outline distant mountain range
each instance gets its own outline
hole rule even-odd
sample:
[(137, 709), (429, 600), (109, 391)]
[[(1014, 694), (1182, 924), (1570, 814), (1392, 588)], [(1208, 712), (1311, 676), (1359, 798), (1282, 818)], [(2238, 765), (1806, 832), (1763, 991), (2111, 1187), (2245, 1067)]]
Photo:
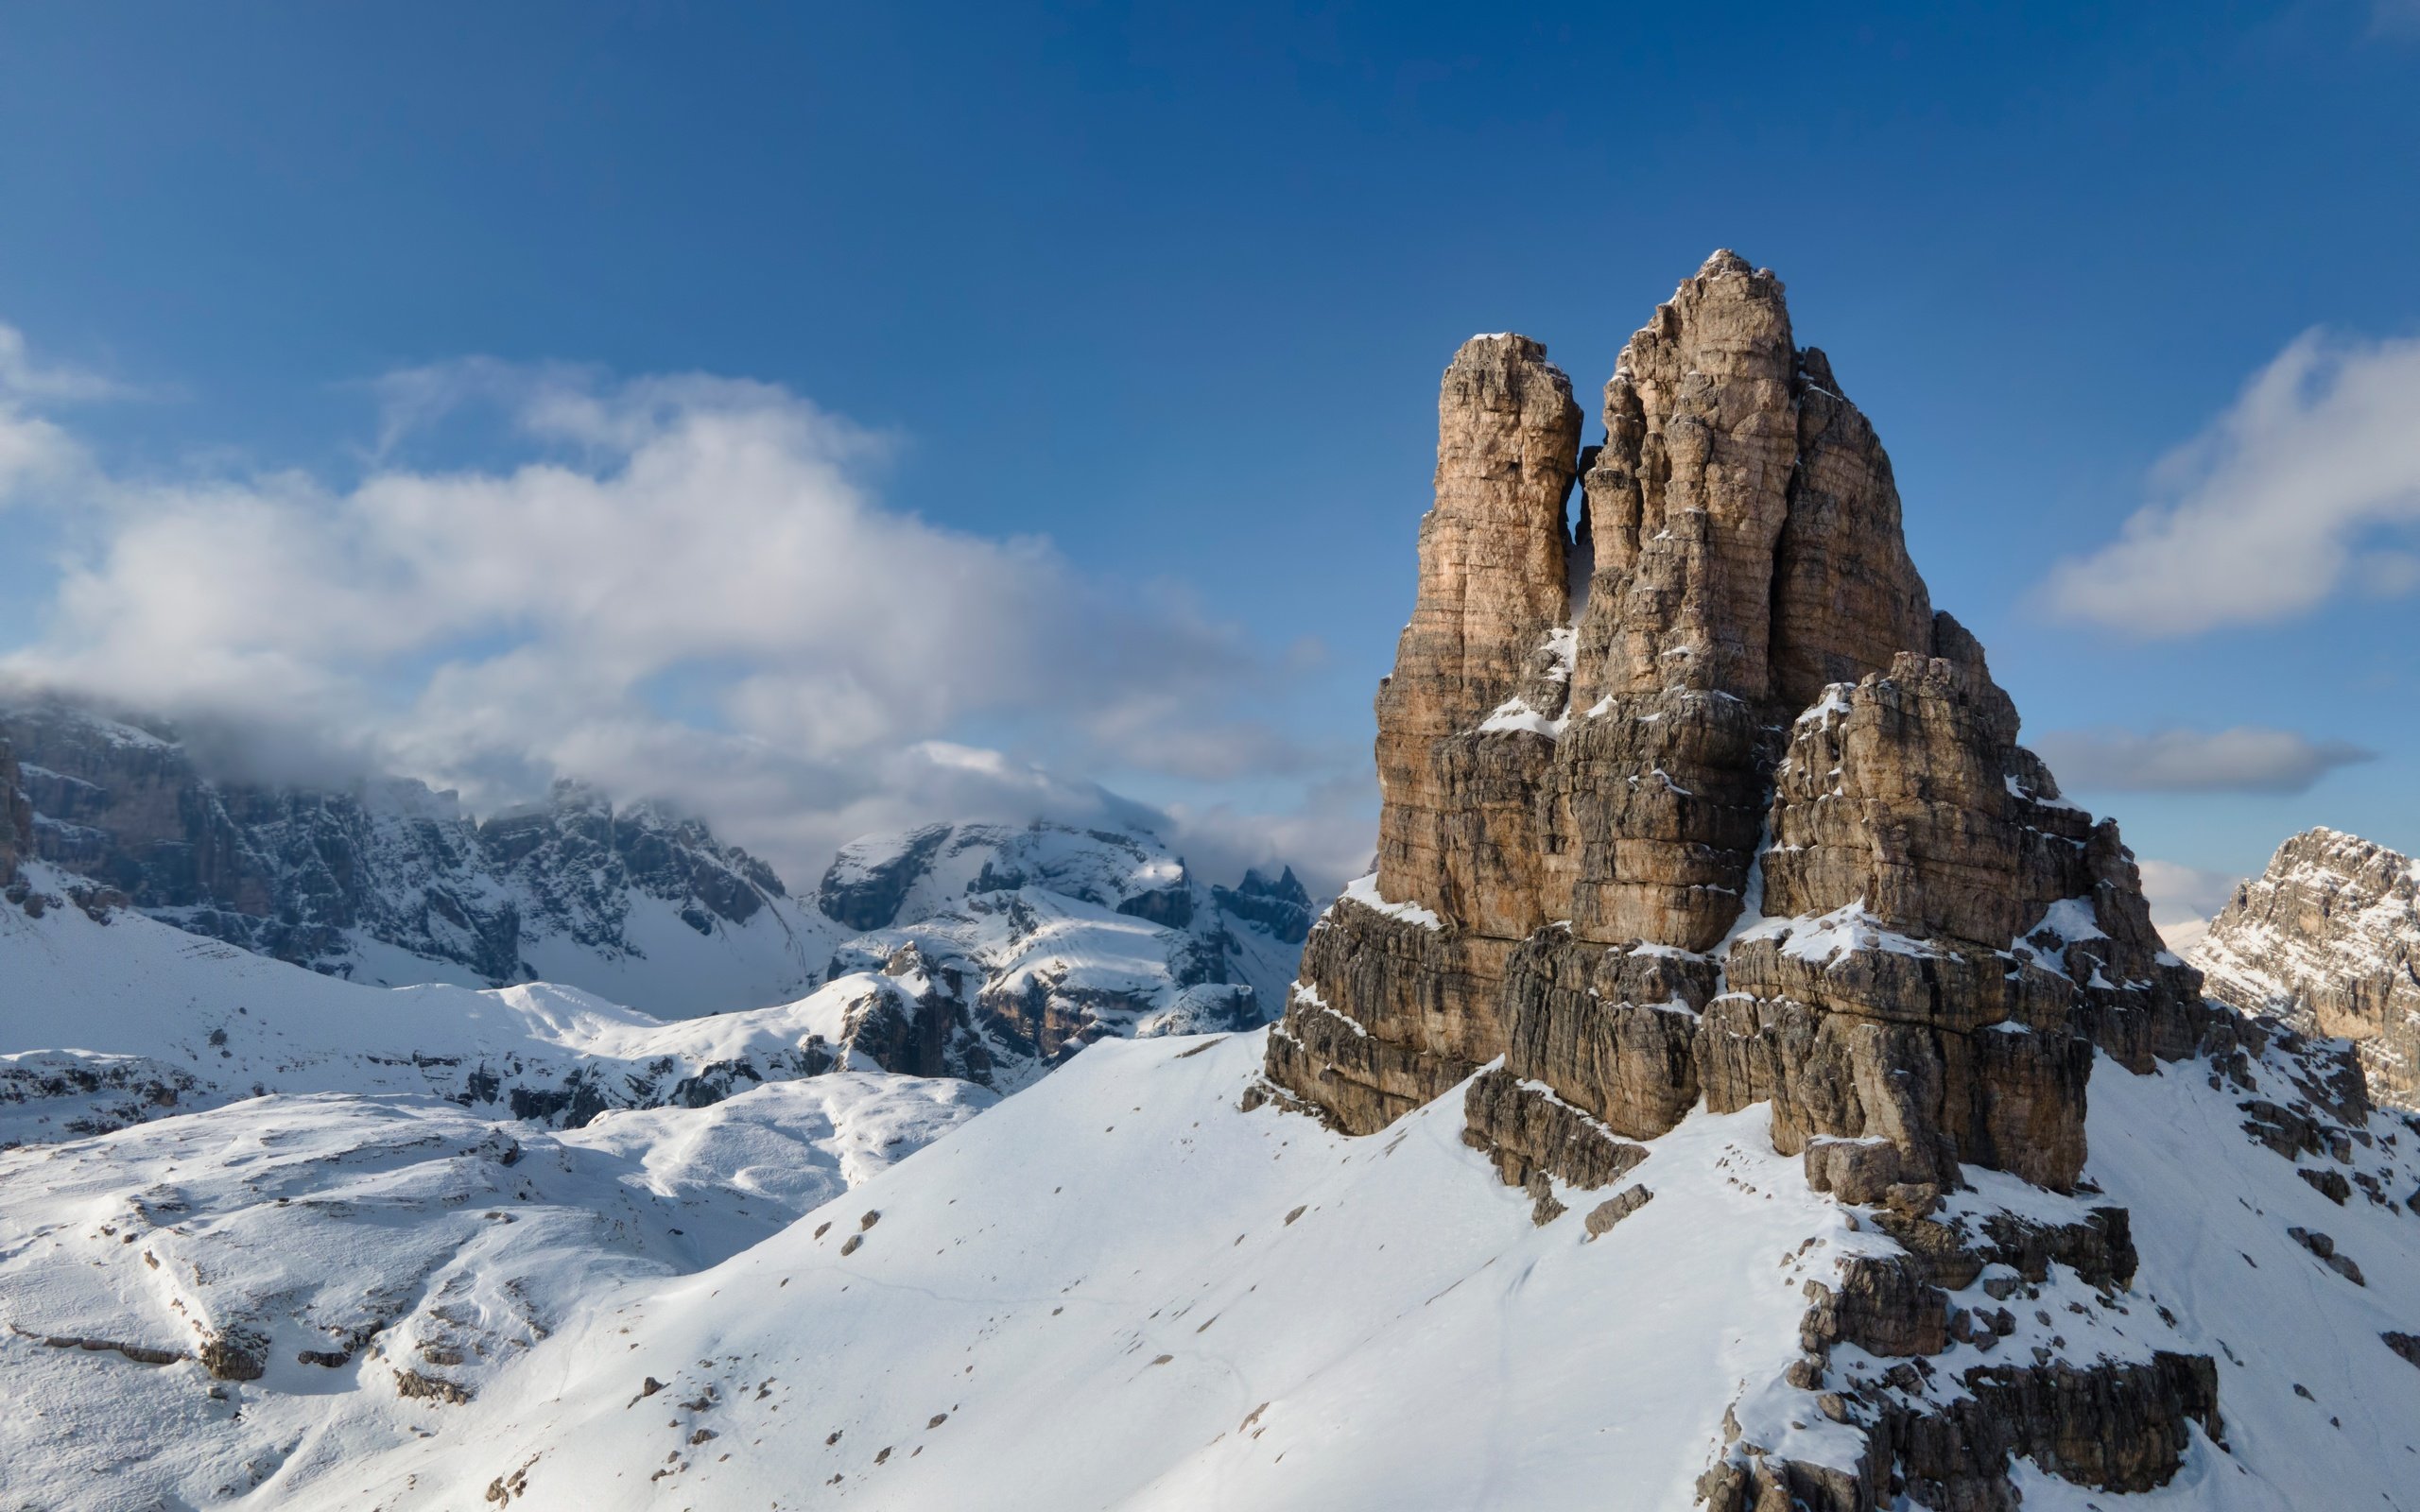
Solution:
[(656, 803), (615, 803), (589, 786), (560, 782), (545, 804), (475, 819), (451, 794), (391, 777), (337, 788), (223, 782), (204, 773), (171, 724), (113, 717), (68, 699), (0, 704), (0, 792), (15, 794), (14, 847), (102, 901), (257, 954), (371, 986), (563, 984), (665, 1019), (760, 1008), (799, 1001), (838, 977), (914, 958), (926, 999), (953, 1004), (955, 1033), (897, 1037), (874, 1058), (887, 1069), (1012, 1083), (1100, 1034), (1257, 1026), (1282, 1006), (1313, 902), (1293, 873), (1207, 886), (1149, 832), (1055, 825), (937, 825), (858, 840), (840, 851), (811, 898), (793, 893), (766, 863)]

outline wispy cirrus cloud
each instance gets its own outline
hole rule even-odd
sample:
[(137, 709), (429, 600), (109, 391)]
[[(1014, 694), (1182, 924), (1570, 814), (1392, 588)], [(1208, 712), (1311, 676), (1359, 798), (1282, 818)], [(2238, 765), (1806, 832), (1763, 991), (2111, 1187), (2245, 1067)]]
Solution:
[(35, 360), (21, 330), (0, 322), (0, 508), (88, 475), (91, 462), (83, 447), (60, 423), (40, 412), (44, 405), (121, 397), (128, 391), (113, 382), (82, 369)]
[(136, 389), (83, 367), (48, 361), (37, 361), (21, 329), (0, 322), (0, 396), (20, 400), (90, 402), (130, 397)]
[(2287, 347), (2203, 435), (2167, 458), (2153, 473), (2155, 499), (2129, 518), (2116, 541), (2057, 565), (2041, 590), (2049, 610), (2062, 617), (2156, 637), (2185, 636), (2233, 625), (2272, 623), (2305, 613), (2344, 590), (2396, 596), (2420, 586), (2420, 339), (2344, 343), (2311, 332)]
[(2240, 726), (2216, 731), (2171, 729), (2148, 733), (2110, 728), (2048, 731), (2032, 742), (2066, 788), (2104, 791), (2292, 794), (2307, 791), (2332, 769), (2377, 759), (2377, 753), (2346, 742), (2314, 739), (2293, 731), (2256, 726)]

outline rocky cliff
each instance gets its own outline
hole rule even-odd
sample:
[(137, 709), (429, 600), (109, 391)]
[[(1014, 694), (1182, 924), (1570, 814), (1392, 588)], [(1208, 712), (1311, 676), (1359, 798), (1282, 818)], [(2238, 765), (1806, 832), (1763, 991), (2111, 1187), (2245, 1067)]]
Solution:
[[(1809, 1311), (1796, 1384), (1829, 1389), (1823, 1412), (1865, 1433), (1863, 1459), (1820, 1471), (1734, 1444), (1702, 1488), (1713, 1506), (1879, 1506), (1902, 1492), (1937, 1506), (2012, 1505), (2011, 1453), (2104, 1491), (2161, 1485), (2176, 1470), (2188, 1419), (2219, 1432), (2211, 1361), (2179, 1352), (2118, 1366), (2038, 1349), (2034, 1360), (1967, 1377), (1961, 1402), (1895, 1386), (1881, 1362), (1934, 1356), (1979, 1325), (1946, 1298), (1996, 1264), (2036, 1285), (2050, 1254), (2103, 1290), (2126, 1285), (2135, 1263), (2121, 1209), (2046, 1226), (2007, 1211), (1942, 1215), (1979, 1167), (2062, 1194), (2083, 1189), (2087, 1087), (2098, 1050), (2135, 1074), (2190, 1054), (2234, 1055), (2253, 1030), (2203, 1002), (2199, 973), (2162, 947), (2118, 830), (2064, 799), (2045, 765), (2017, 744), (2018, 717), (1973, 636), (1933, 605), (1905, 549), (1889, 456), (1819, 350), (1797, 347), (1778, 279), (1720, 251), (1628, 343), (1603, 393), (1603, 443), (1584, 450), (1568, 381), (1526, 336), (1475, 336), (1444, 372), (1434, 504), (1420, 527), (1418, 603), (1376, 701), (1383, 808), (1378, 866), (1320, 919), (1266, 1062), (1270, 1091), (1350, 1132), (1370, 1132), (1467, 1081), (1465, 1137), (1554, 1219), (1578, 1194), (1612, 1186), (1690, 1111), (1770, 1107), (1770, 1139), (1816, 1190), (1870, 1209), (1899, 1252), (1851, 1263)], [(1644, 1201), (1633, 1188), (1590, 1213), (1591, 1234)]]
[(21, 862), (31, 853), (33, 818), (30, 803), (23, 791), (21, 770), (9, 740), (0, 736), (0, 887), (18, 881)]
[(2411, 858), (2350, 834), (2319, 827), (2285, 841), (2260, 877), (2239, 885), (2191, 955), (2206, 975), (2209, 994), (2247, 1012), (2275, 1014), (2304, 1032), (2355, 1041), (2374, 1092), (2408, 1107), (2420, 1106), (2420, 878)]
[(320, 786), (218, 780), (200, 768), (171, 725), (130, 722), (55, 697), (0, 707), (0, 736), (14, 743), (33, 816), (33, 854), (63, 870), (113, 888), (145, 912), (190, 931), (321, 971), (386, 985), (441, 979), (486, 986), (542, 979), (571, 982), (651, 1011), (678, 1014), (760, 1006), (792, 997), (818, 980), (838, 930), (791, 899), (769, 868), (690, 820), (646, 803), (617, 805), (579, 784), (558, 784), (546, 803), (477, 821), (448, 794), (396, 778)]
[[(19, 852), (54, 869), (60, 902), (95, 909), (128, 903), (159, 919), (264, 954), (371, 985), (563, 983), (665, 1017), (784, 1005), (856, 972), (886, 985), (861, 994), (842, 1046), (892, 1072), (1015, 1086), (1102, 1036), (1257, 1027), (1282, 1003), (1310, 916), (1310, 899), (1291, 873), (1209, 887), (1150, 833), (1043, 823), (942, 825), (860, 838), (840, 850), (810, 899), (793, 896), (770, 868), (694, 821), (649, 803), (617, 804), (583, 785), (558, 784), (547, 803), (478, 820), (422, 783), (387, 778), (334, 788), (215, 781), (164, 723), (133, 724), (52, 698), (0, 709), (0, 786), (16, 795), (11, 824), (0, 827), (0, 878)], [(37, 909), (51, 896), (22, 881), (8, 887)]]
[(821, 909), (860, 933), (833, 947), (827, 977), (873, 972), (892, 984), (851, 1030), (850, 1044), (888, 1069), (921, 1075), (959, 1075), (1010, 1090), (1100, 1039), (1257, 1028), (1283, 1001), (1296, 965), (1309, 901), (1288, 869), (1277, 885), (1249, 874), (1239, 889), (1206, 886), (1152, 835), (1138, 830), (1084, 829), (1039, 823), (937, 825), (862, 838), (843, 848), (817, 888)]

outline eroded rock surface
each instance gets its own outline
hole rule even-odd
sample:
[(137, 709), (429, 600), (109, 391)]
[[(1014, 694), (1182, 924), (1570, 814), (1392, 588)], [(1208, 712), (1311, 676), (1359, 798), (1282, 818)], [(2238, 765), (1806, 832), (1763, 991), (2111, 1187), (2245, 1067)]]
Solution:
[(368, 967), (399, 952), (441, 967), (434, 975), (494, 985), (577, 975), (626, 996), (649, 982), (645, 963), (695, 936), (698, 961), (755, 956), (728, 988), (687, 972), (697, 1009), (759, 1006), (810, 982), (827, 943), (762, 860), (717, 839), (702, 824), (647, 802), (616, 805), (584, 784), (557, 782), (546, 802), (474, 821), (451, 794), (403, 779), (371, 779), (327, 787), (220, 779), (206, 771), (171, 724), (117, 719), (66, 698), (40, 697), (0, 705), (0, 736), (14, 744), (32, 816), (30, 855), (115, 891), (139, 909), (186, 930), (331, 974), (373, 976)]
[(0, 737), (0, 886), (5, 886), (18, 880), (21, 861), (32, 851), (32, 810), (23, 790), (20, 768), (10, 742)]
[(2320, 827), (2292, 837), (2279, 849), (2262, 876), (2239, 885), (2192, 954), (2206, 974), (2209, 994), (2248, 1012), (2275, 1014), (2307, 1033), (2349, 1039), (2357, 1044), (2370, 1086), (2382, 1099), (2420, 1107), (2420, 885), (2411, 858), (2347, 833)]
[[(1376, 703), (1383, 810), (1378, 865), (1317, 922), (1266, 1065), (1273, 1093), (1364, 1133), (1465, 1082), (1465, 1137), (1553, 1223), (1573, 1194), (1614, 1185), (1689, 1112), (1770, 1105), (1772, 1142), (1841, 1202), (1875, 1209), (1897, 1253), (1844, 1260), (1837, 1285), (1810, 1288), (1805, 1375), (1820, 1383), (1836, 1342), (1884, 1361), (1993, 1349), (2014, 1325), (1950, 1299), (1994, 1264), (2040, 1282), (2052, 1254), (2119, 1287), (2134, 1269), (2122, 1209), (2056, 1230), (2008, 1212), (1949, 1221), (1933, 1214), (1977, 1166), (2066, 1194), (2083, 1177), (2087, 1091), (2097, 1049), (2136, 1074), (2200, 1051), (2221, 1058), (2259, 1036), (2202, 1000), (2200, 974), (2162, 946), (2118, 829), (2062, 799), (1971, 633), (1934, 607), (1906, 551), (1890, 459), (1820, 351), (1796, 346), (1779, 280), (1720, 251), (1626, 345), (1603, 397), (1604, 442), (1582, 455), (1565, 379), (1526, 337), (1477, 336), (1455, 356), (1442, 385), (1436, 502), (1421, 525), (1419, 602)], [(1922, 1372), (1840, 1407), (1868, 1448), (1854, 1470), (1735, 1449), (1701, 1489), (1714, 1506), (1873, 1506), (1904, 1493), (1942, 1506), (2012, 1506), (2011, 1454), (2106, 1491), (2165, 1485), (2196, 1421), (2217, 1435), (2216, 1378), (2201, 1356), (2070, 1363), (2048, 1348), (1929, 1396)], [(1584, 490), (1576, 525), (1564, 525), (1571, 479)]]

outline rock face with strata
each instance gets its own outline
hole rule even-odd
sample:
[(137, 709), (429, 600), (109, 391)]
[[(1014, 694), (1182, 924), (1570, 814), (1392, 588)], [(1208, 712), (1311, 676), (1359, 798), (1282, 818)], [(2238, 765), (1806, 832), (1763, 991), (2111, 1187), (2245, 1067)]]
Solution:
[[(17, 829), (0, 822), (0, 858), (18, 851), (57, 870), (63, 902), (129, 904), (166, 923), (328, 973), (385, 984), (446, 978), (498, 986), (537, 979), (563, 982), (668, 1018), (795, 1001), (846, 971), (880, 971), (904, 942), (959, 973), (994, 1068), (1015, 1079), (1105, 1035), (1258, 1027), (1290, 979), (1310, 918), (1310, 897), (1291, 870), (1213, 888), (1147, 830), (1044, 823), (937, 825), (859, 838), (841, 849), (810, 897), (793, 894), (766, 863), (656, 802), (618, 803), (579, 783), (557, 782), (548, 801), (479, 819), (416, 781), (363, 778), (334, 787), (266, 782), (209, 768), (167, 720), (119, 718), (67, 696), (0, 696), (0, 742), (17, 752)], [(981, 1063), (911, 1036), (895, 1070)], [(29, 884), (0, 882), (18, 903), (37, 896)]]
[(10, 742), (0, 737), (0, 887), (17, 882), (22, 860), (32, 852), (33, 840), (31, 805), (22, 790), (21, 771)]
[(2262, 875), (2239, 885), (2191, 955), (2206, 975), (2209, 994), (2247, 1012), (2275, 1014), (2304, 1032), (2354, 1040), (2372, 1090), (2386, 1101), (2420, 1108), (2420, 876), (2410, 857), (2342, 832), (2317, 827), (2284, 842)]
[[(1376, 703), (1383, 814), (1377, 868), (1317, 922), (1266, 1064), (1271, 1093), (1364, 1133), (1467, 1081), (1465, 1140), (1534, 1196), (1541, 1223), (1567, 1210), (1553, 1189), (1612, 1186), (1689, 1112), (1769, 1106), (1771, 1138), (1820, 1191), (1893, 1214), (1903, 1260), (1856, 1262), (1808, 1316), (1813, 1376), (1837, 1339), (1884, 1357), (1938, 1354), (1951, 1336), (1945, 1295), (2003, 1257), (1998, 1240), (1931, 1214), (1975, 1165), (2068, 1193), (2084, 1168), (2086, 1091), (2098, 1049), (2132, 1070), (2234, 1042), (2237, 1020), (2202, 1004), (2199, 974), (2161, 945), (2118, 830), (2062, 799), (1971, 634), (1933, 605), (1906, 551), (1890, 459), (1819, 350), (1797, 347), (1778, 279), (1720, 251), (1626, 345), (1603, 397), (1604, 441), (1582, 455), (1565, 380), (1525, 337), (1474, 337), (1445, 370), (1435, 504), (1421, 524), (1419, 602)], [(1866, 1421), (1873, 1463), (1854, 1477), (1756, 1465), (1701, 1488), (1712, 1505), (1876, 1505), (1886, 1486), (1922, 1486), (1939, 1505), (2009, 1506), (2003, 1466), (2014, 1452), (2101, 1489), (2144, 1488), (2174, 1474), (2190, 1419), (2216, 1431), (2215, 1380), (2202, 1359), (2118, 1371), (2042, 1360), (1973, 1385), (1962, 1416), (1904, 1403)], [(2050, 1245), (2092, 1254), (2089, 1234)]]
[[(1443, 904), (1444, 871), (1452, 839), (1443, 827), (1460, 821), (1472, 807), (1468, 796), (1443, 780), (1433, 757), (1437, 745), (1475, 727), (1490, 711), (1520, 692), (1538, 670), (1532, 660), (1548, 631), (1564, 621), (1567, 597), (1564, 509), (1577, 462), (1581, 418), (1566, 377), (1546, 361), (1546, 348), (1522, 336), (1476, 336), (1455, 354), (1442, 386), (1435, 507), (1423, 521), (1420, 539), (1421, 585), (1412, 617), (1400, 637), (1395, 671), (1379, 687), (1376, 757), (1389, 802), (1382, 819), (1378, 868), (1381, 892), (1434, 905)], [(1474, 896), (1468, 905), (1484, 914), (1490, 902)]]
[[(365, 779), (331, 788), (216, 779), (205, 773), (170, 724), (119, 719), (64, 697), (0, 703), (0, 736), (14, 743), (33, 813), (33, 853), (61, 870), (113, 888), (152, 917), (254, 952), (336, 974), (354, 975), (368, 944), (458, 967), (456, 973), (495, 985), (534, 979), (576, 953), (614, 964), (645, 959), (648, 913), (709, 941), (788, 931), (799, 912), (764, 862), (718, 840), (700, 823), (648, 803), (615, 805), (581, 783), (557, 782), (547, 802), (474, 822), (450, 794), (400, 779)], [(808, 966), (777, 988), (810, 985)], [(798, 956), (820, 965), (820, 952), (802, 942)]]

